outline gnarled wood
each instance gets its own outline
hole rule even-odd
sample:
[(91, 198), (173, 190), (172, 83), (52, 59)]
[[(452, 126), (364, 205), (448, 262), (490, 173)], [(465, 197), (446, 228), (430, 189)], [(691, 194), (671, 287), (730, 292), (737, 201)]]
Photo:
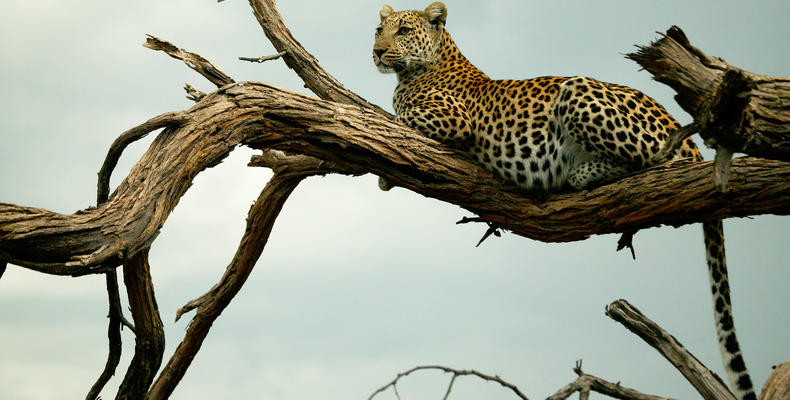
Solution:
[(624, 300), (618, 300), (607, 306), (606, 315), (620, 323), (662, 354), (672, 365), (676, 367), (700, 394), (705, 400), (736, 400), (719, 376), (709, 370), (670, 334), (644, 315), (635, 307)]
[(458, 205), (503, 228), (523, 236), (547, 242), (582, 240), (592, 235), (646, 228), (665, 224), (677, 226), (711, 218), (721, 218), (769, 213), (785, 215), (790, 211), (790, 163), (743, 158), (733, 162), (732, 192), (719, 195), (710, 185), (704, 163), (679, 162), (652, 168), (595, 190), (553, 196), (542, 202), (507, 186), (460, 155), (375, 112), (316, 99), (260, 83), (246, 82), (225, 86), (186, 111), (176, 127), (165, 128), (106, 204), (67, 216), (42, 209), (0, 203), (0, 258), (47, 273), (76, 275), (103, 272), (98, 266), (105, 261), (115, 264), (151, 244), (172, 209), (198, 172), (221, 161), (240, 143), (256, 149), (276, 148), (307, 155), (381, 176), (392, 183), (431, 197)]
[[(539, 199), (507, 186), (460, 155), (391, 120), (389, 114), (339, 85), (294, 39), (281, 20), (272, 0), (249, 0), (259, 22), (284, 59), (318, 96), (335, 102), (318, 100), (260, 83), (236, 83), (207, 60), (152, 37), (147, 45), (185, 61), (222, 89), (210, 94), (187, 89), (199, 103), (189, 110), (160, 116), (128, 131), (132, 138), (165, 128), (107, 203), (66, 216), (46, 210), (0, 203), (0, 275), (6, 260), (47, 273), (78, 275), (103, 272), (125, 260), (128, 270), (127, 288), (140, 333), (135, 358), (117, 396), (143, 397), (161, 360), (161, 330), (146, 261), (147, 250), (171, 211), (199, 172), (223, 160), (238, 144), (264, 150), (264, 155), (252, 162), (272, 167), (273, 148), (299, 154), (281, 166), (250, 213), (247, 233), (220, 283), (181, 311), (199, 308), (184, 340), (146, 397), (166, 398), (181, 378), (214, 321), (242, 285), (264, 245), (280, 206), (303, 174), (310, 174), (323, 167), (345, 174), (375, 173), (398, 185), (430, 197), (460, 205), (486, 221), (526, 237), (544, 241), (577, 241), (594, 234), (625, 232), (663, 224), (680, 225), (706, 219), (767, 213), (788, 214), (790, 163), (750, 159), (735, 160), (731, 192), (725, 195), (713, 191), (704, 164), (687, 162), (662, 165), (592, 191), (554, 195)], [(741, 95), (751, 85), (725, 75), (723, 93)], [(742, 101), (719, 101), (713, 112), (747, 111), (750, 105)], [(578, 389), (585, 395), (595, 388), (595, 378), (581, 375)], [(710, 121), (702, 120), (706, 129), (734, 122), (716, 115)], [(707, 67), (721, 70), (720, 60), (707, 60)], [(716, 73), (700, 79), (705, 84), (719, 79)], [(745, 126), (745, 118), (735, 119), (738, 126)], [(272, 186), (277, 195), (264, 196)], [(691, 48), (692, 55), (702, 59), (698, 50)], [(308, 169), (288, 169), (297, 164)], [(780, 112), (787, 107), (778, 103)]]
[(144, 249), (132, 257), (123, 267), (124, 278), (130, 306), (136, 329), (135, 353), (125, 376), (119, 388), (116, 399), (139, 399), (143, 398), (160, 367), (165, 347), (165, 341), (164, 330), (155, 298), (148, 260), (148, 249)]
[(758, 157), (790, 161), (790, 78), (760, 75), (730, 65), (720, 58), (709, 56), (693, 46), (680, 28), (672, 26), (663, 37), (647, 46), (639, 46), (639, 51), (626, 55), (654, 75), (654, 79), (670, 86), (678, 93), (675, 98), (682, 108), (694, 117), (694, 126), (708, 145), (717, 149), (717, 167), (715, 181), (720, 190), (726, 191), (729, 177), (729, 169), (726, 163), (735, 152), (741, 152)]

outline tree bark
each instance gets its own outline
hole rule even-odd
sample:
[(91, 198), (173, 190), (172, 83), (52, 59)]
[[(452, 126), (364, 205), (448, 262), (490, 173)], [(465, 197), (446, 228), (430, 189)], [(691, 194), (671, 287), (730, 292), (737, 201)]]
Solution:
[(590, 191), (553, 195), (543, 202), (505, 184), (464, 157), (375, 112), (316, 99), (260, 83), (247, 82), (225, 86), (185, 112), (167, 114), (170, 124), (156, 139), (107, 203), (68, 216), (41, 209), (0, 203), (0, 259), (51, 274), (76, 275), (104, 272), (101, 263), (116, 264), (150, 245), (173, 208), (199, 172), (222, 161), (239, 143), (257, 149), (280, 149), (311, 156), (385, 177), (389, 182), (433, 198), (456, 204), (503, 228), (529, 238), (549, 242), (582, 240), (594, 234), (614, 233), (663, 225), (677, 226), (709, 219), (772, 213), (786, 216), (790, 210), (790, 163), (741, 158), (733, 162), (732, 193), (718, 194), (709, 183), (706, 163), (679, 162), (652, 168), (605, 186)]
[(654, 79), (670, 86), (678, 93), (675, 98), (682, 108), (691, 114), (698, 125), (700, 135), (706, 140), (711, 140), (735, 152), (741, 152), (758, 157), (790, 161), (790, 78), (760, 75), (730, 65), (720, 58), (709, 56), (693, 46), (680, 28), (672, 26), (664, 37), (627, 56), (654, 75)]
[(734, 396), (718, 375), (709, 370), (694, 356), (673, 336), (643, 314), (635, 307), (624, 300), (618, 300), (607, 306), (606, 315), (620, 323), (641, 338), (669, 361), (691, 384), (705, 400), (735, 400)]
[[(107, 196), (106, 181), (124, 145), (157, 129), (165, 128), (107, 202), (69, 216), (31, 207), (0, 203), (0, 276), (6, 261), (46, 273), (64, 275), (103, 273), (124, 262), (124, 278), (136, 326), (136, 354), (118, 393), (118, 398), (167, 398), (186, 371), (213, 322), (240, 289), (263, 248), (280, 208), (302, 177), (316, 173), (336, 172), (351, 175), (375, 173), (394, 185), (461, 206), (495, 228), (503, 228), (528, 238), (549, 242), (582, 240), (594, 234), (628, 232), (660, 225), (676, 226), (712, 219), (770, 213), (784, 215), (790, 214), (790, 163), (746, 158), (732, 162), (732, 190), (725, 194), (714, 191), (709, 181), (710, 163), (678, 162), (660, 165), (591, 191), (547, 195), (523, 192), (505, 184), (461, 155), (391, 120), (391, 115), (341, 86), (289, 33), (271, 0), (249, 0), (259, 22), (286, 62), (323, 101), (253, 81), (237, 83), (204, 58), (150, 36), (146, 46), (183, 60), (221, 88), (209, 94), (187, 89), (198, 103), (189, 110), (163, 114), (125, 132), (113, 146), (100, 176), (99, 199)], [(198, 173), (221, 162), (238, 144), (265, 151), (263, 157), (278, 157), (274, 150), (289, 151), (285, 164), (307, 166), (306, 170), (278, 170), (249, 213), (247, 233), (221, 281), (205, 295), (187, 304), (179, 313), (198, 309), (184, 340), (149, 392), (148, 388), (161, 363), (164, 339), (150, 277), (146, 253), (168, 216)], [(681, 32), (668, 32), (667, 45), (681, 56), (680, 68), (657, 67), (664, 74), (656, 77), (679, 90), (679, 101), (696, 116), (695, 126), (707, 139), (716, 140), (727, 162), (734, 149), (760, 156), (788, 160), (788, 79), (767, 78), (736, 69), (691, 47)], [(705, 398), (729, 398), (705, 369), (680, 355), (683, 361), (667, 356), (682, 371), (691, 369)], [(640, 314), (613, 304), (610, 315), (622, 311), (637, 324)], [(579, 382), (579, 392), (586, 396), (596, 381), (591, 377)], [(662, 60), (654, 52), (643, 50), (644, 60)], [(263, 158), (263, 165), (272, 166), (272, 158)], [(648, 332), (666, 334), (651, 326)], [(679, 344), (662, 336), (664, 343)]]
[(767, 380), (760, 394), (759, 400), (785, 400), (790, 399), (790, 362), (787, 362), (775, 367), (773, 371)]
[(161, 364), (165, 347), (165, 341), (164, 330), (155, 298), (148, 260), (148, 248), (133, 256), (123, 267), (124, 278), (132, 314), (136, 329), (135, 353), (130, 365), (117, 393), (116, 399), (141, 399), (148, 390)]

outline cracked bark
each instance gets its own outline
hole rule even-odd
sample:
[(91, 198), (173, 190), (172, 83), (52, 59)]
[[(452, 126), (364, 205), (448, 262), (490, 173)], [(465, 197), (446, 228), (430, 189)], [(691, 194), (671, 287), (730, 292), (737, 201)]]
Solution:
[[(0, 268), (9, 262), (49, 274), (74, 275), (105, 273), (123, 262), (133, 314), (138, 330), (135, 357), (117, 397), (140, 398), (145, 394), (162, 360), (163, 337), (148, 270), (147, 251), (171, 211), (199, 172), (221, 162), (238, 144), (265, 151), (254, 163), (272, 166), (273, 149), (288, 151), (286, 165), (305, 165), (345, 174), (375, 173), (393, 184), (436, 199), (456, 204), (477, 215), (480, 220), (529, 238), (549, 242), (581, 240), (595, 234), (626, 232), (662, 225), (676, 226), (705, 220), (761, 214), (787, 215), (790, 210), (790, 163), (752, 158), (735, 159), (730, 169), (730, 192), (720, 194), (710, 185), (711, 163), (678, 162), (658, 166), (590, 191), (544, 195), (525, 193), (507, 186), (457, 152), (448, 149), (391, 120), (391, 115), (344, 88), (292, 37), (271, 0), (249, 0), (257, 19), (286, 62), (323, 101), (257, 82), (236, 83), (206, 59), (150, 36), (146, 46), (185, 61), (221, 88), (209, 95), (187, 86), (188, 96), (199, 102), (188, 110), (162, 114), (128, 131), (117, 140), (121, 152), (126, 142), (162, 128), (155, 141), (106, 203), (67, 215), (36, 208), (0, 203)], [(277, 173), (264, 192), (250, 213), (247, 232), (223, 279), (207, 294), (186, 305), (181, 312), (198, 309), (186, 337), (147, 394), (147, 398), (166, 398), (181, 379), (212, 323), (239, 289), (261, 251), (279, 209), (302, 176)], [(757, 141), (721, 139), (719, 130), (710, 127), (733, 122), (722, 118), (696, 123), (728, 149), (740, 143), (750, 154), (784, 159), (786, 124), (775, 125), (777, 135), (768, 135), (770, 118), (762, 125), (745, 117), (733, 119), (741, 126), (759, 126), (761, 138)], [(735, 101), (709, 108), (715, 111), (748, 110), (751, 103)], [(735, 83), (723, 91), (741, 98), (749, 87)], [(705, 60), (694, 47), (680, 45), (701, 60)], [(292, 157), (308, 157), (300, 162)]]
[(762, 214), (787, 215), (790, 208), (790, 163), (750, 158), (737, 159), (732, 162), (731, 192), (724, 194), (714, 191), (709, 182), (709, 162), (696, 163), (684, 161), (658, 166), (590, 191), (552, 195), (544, 202), (507, 186), (462, 156), (376, 113), (356, 107), (319, 100), (261, 83), (245, 82), (227, 86), (207, 96), (181, 116), (175, 126), (166, 127), (106, 203), (68, 216), (41, 209), (0, 203), (0, 259), (50, 274), (75, 275), (104, 272), (101, 263), (116, 263), (148, 246), (197, 173), (220, 162), (239, 144), (258, 149), (279, 149), (306, 155), (384, 176), (391, 183), (436, 199), (456, 204), (503, 228), (529, 238), (549, 242), (581, 240), (595, 234), (613, 233), (664, 225), (676, 226), (711, 219)]
[(790, 161), (790, 78), (769, 76), (753, 73), (728, 64), (721, 58), (709, 56), (691, 44), (683, 31), (676, 26), (672, 26), (663, 37), (647, 46), (639, 46), (638, 52), (626, 55), (654, 75), (655, 80), (667, 84), (677, 92), (675, 99), (683, 109), (693, 116), (695, 129), (709, 145), (717, 150), (717, 157), (715, 182), (723, 192), (727, 189), (728, 163), (733, 153), (740, 152), (757, 157)]

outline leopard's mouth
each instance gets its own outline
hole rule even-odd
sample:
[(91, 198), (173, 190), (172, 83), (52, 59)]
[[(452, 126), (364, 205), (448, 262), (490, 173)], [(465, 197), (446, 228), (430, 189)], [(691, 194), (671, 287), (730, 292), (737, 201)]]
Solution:
[(399, 60), (392, 65), (392, 67), (396, 73), (400, 73), (402, 71), (406, 69), (406, 64), (404, 61), (400, 60)]

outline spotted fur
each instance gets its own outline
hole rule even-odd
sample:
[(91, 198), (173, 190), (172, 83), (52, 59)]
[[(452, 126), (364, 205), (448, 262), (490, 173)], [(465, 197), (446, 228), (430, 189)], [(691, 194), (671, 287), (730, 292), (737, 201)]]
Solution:
[[(492, 80), (465, 58), (445, 29), (447, 10), (444, 4), (436, 1), (422, 11), (395, 11), (388, 5), (380, 10), (381, 24), (376, 28), (373, 62), (382, 73), (397, 73), (398, 81), (393, 100), (398, 120), (437, 141), (465, 150), (483, 167), (522, 188), (548, 191), (566, 187), (581, 189), (606, 182), (658, 163), (657, 154), (673, 131), (679, 128), (677, 121), (658, 103), (638, 90), (585, 77), (541, 77), (523, 80)], [(734, 332), (726, 271), (721, 221), (703, 223), (714, 302), (714, 313), (722, 356), (732, 388), (739, 399), (756, 399)], [(674, 154), (675, 158), (703, 159), (694, 143), (688, 138)]]

